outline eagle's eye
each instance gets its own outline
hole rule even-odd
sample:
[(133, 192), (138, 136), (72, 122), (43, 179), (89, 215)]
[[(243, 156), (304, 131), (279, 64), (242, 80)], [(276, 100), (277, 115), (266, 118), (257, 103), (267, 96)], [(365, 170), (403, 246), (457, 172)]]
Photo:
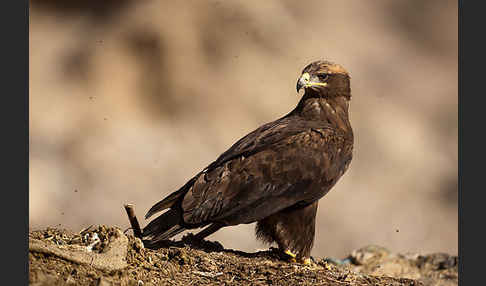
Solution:
[(322, 74), (317, 74), (317, 77), (322, 81), (328, 80), (327, 79), (329, 75), (325, 73), (320, 73)]

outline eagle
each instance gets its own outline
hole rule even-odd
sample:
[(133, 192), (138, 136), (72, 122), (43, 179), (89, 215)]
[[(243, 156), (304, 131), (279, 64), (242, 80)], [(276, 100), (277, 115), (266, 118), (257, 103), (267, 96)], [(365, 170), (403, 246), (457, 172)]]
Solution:
[(352, 159), (354, 137), (349, 119), (348, 110), (351, 98), (350, 77), (347, 71), (340, 65), (329, 61), (319, 60), (305, 66), (296, 84), (297, 94), (303, 88), (305, 92), (295, 108), (286, 115), (275, 121), (263, 125), (239, 140), (213, 162), (189, 180), (181, 187), (150, 208), (145, 217), (147, 219), (160, 211), (167, 210), (152, 221), (142, 230), (142, 241), (149, 246), (168, 239), (185, 230), (204, 228), (193, 237), (201, 240), (224, 227), (256, 222), (256, 237), (266, 243), (276, 243), (280, 252), (291, 261), (310, 264), (310, 254), (314, 242), (316, 217), (319, 199), (326, 195), (347, 170)]

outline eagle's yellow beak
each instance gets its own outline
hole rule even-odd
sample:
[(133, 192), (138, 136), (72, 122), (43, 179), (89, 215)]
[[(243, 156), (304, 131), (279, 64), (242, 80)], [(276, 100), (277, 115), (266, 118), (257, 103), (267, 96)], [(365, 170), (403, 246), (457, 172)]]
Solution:
[(311, 81), (311, 78), (309, 73), (303, 73), (299, 79), (296, 86), (297, 92), (303, 87), (306, 88), (314, 86), (327, 86), (327, 83), (317, 82), (315, 82)]

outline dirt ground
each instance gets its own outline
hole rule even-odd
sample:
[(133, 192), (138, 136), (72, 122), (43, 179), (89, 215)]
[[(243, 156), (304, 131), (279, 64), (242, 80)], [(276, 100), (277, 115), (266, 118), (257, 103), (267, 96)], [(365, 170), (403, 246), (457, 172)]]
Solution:
[(68, 230), (51, 228), (29, 232), (29, 281), (31, 285), (207, 285), (458, 285), (458, 257), (442, 253), (426, 255), (410, 254), (396, 254), (378, 246), (368, 246), (354, 251), (344, 259), (313, 257), (313, 264), (309, 266), (288, 262), (274, 249), (252, 253), (226, 249), (219, 243), (210, 241), (194, 242), (189, 234), (177, 242), (168, 242), (156, 250), (146, 249), (140, 240), (116, 227), (99, 225), (90, 227), (77, 233)]

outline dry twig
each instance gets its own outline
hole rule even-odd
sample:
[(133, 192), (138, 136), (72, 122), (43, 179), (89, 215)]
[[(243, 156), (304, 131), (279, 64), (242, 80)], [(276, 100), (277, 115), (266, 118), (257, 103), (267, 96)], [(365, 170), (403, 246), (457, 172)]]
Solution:
[(141, 238), (142, 236), (142, 232), (139, 224), (134, 212), (133, 205), (131, 204), (125, 204), (124, 206), (129, 220), (134, 233), (135, 237)]

